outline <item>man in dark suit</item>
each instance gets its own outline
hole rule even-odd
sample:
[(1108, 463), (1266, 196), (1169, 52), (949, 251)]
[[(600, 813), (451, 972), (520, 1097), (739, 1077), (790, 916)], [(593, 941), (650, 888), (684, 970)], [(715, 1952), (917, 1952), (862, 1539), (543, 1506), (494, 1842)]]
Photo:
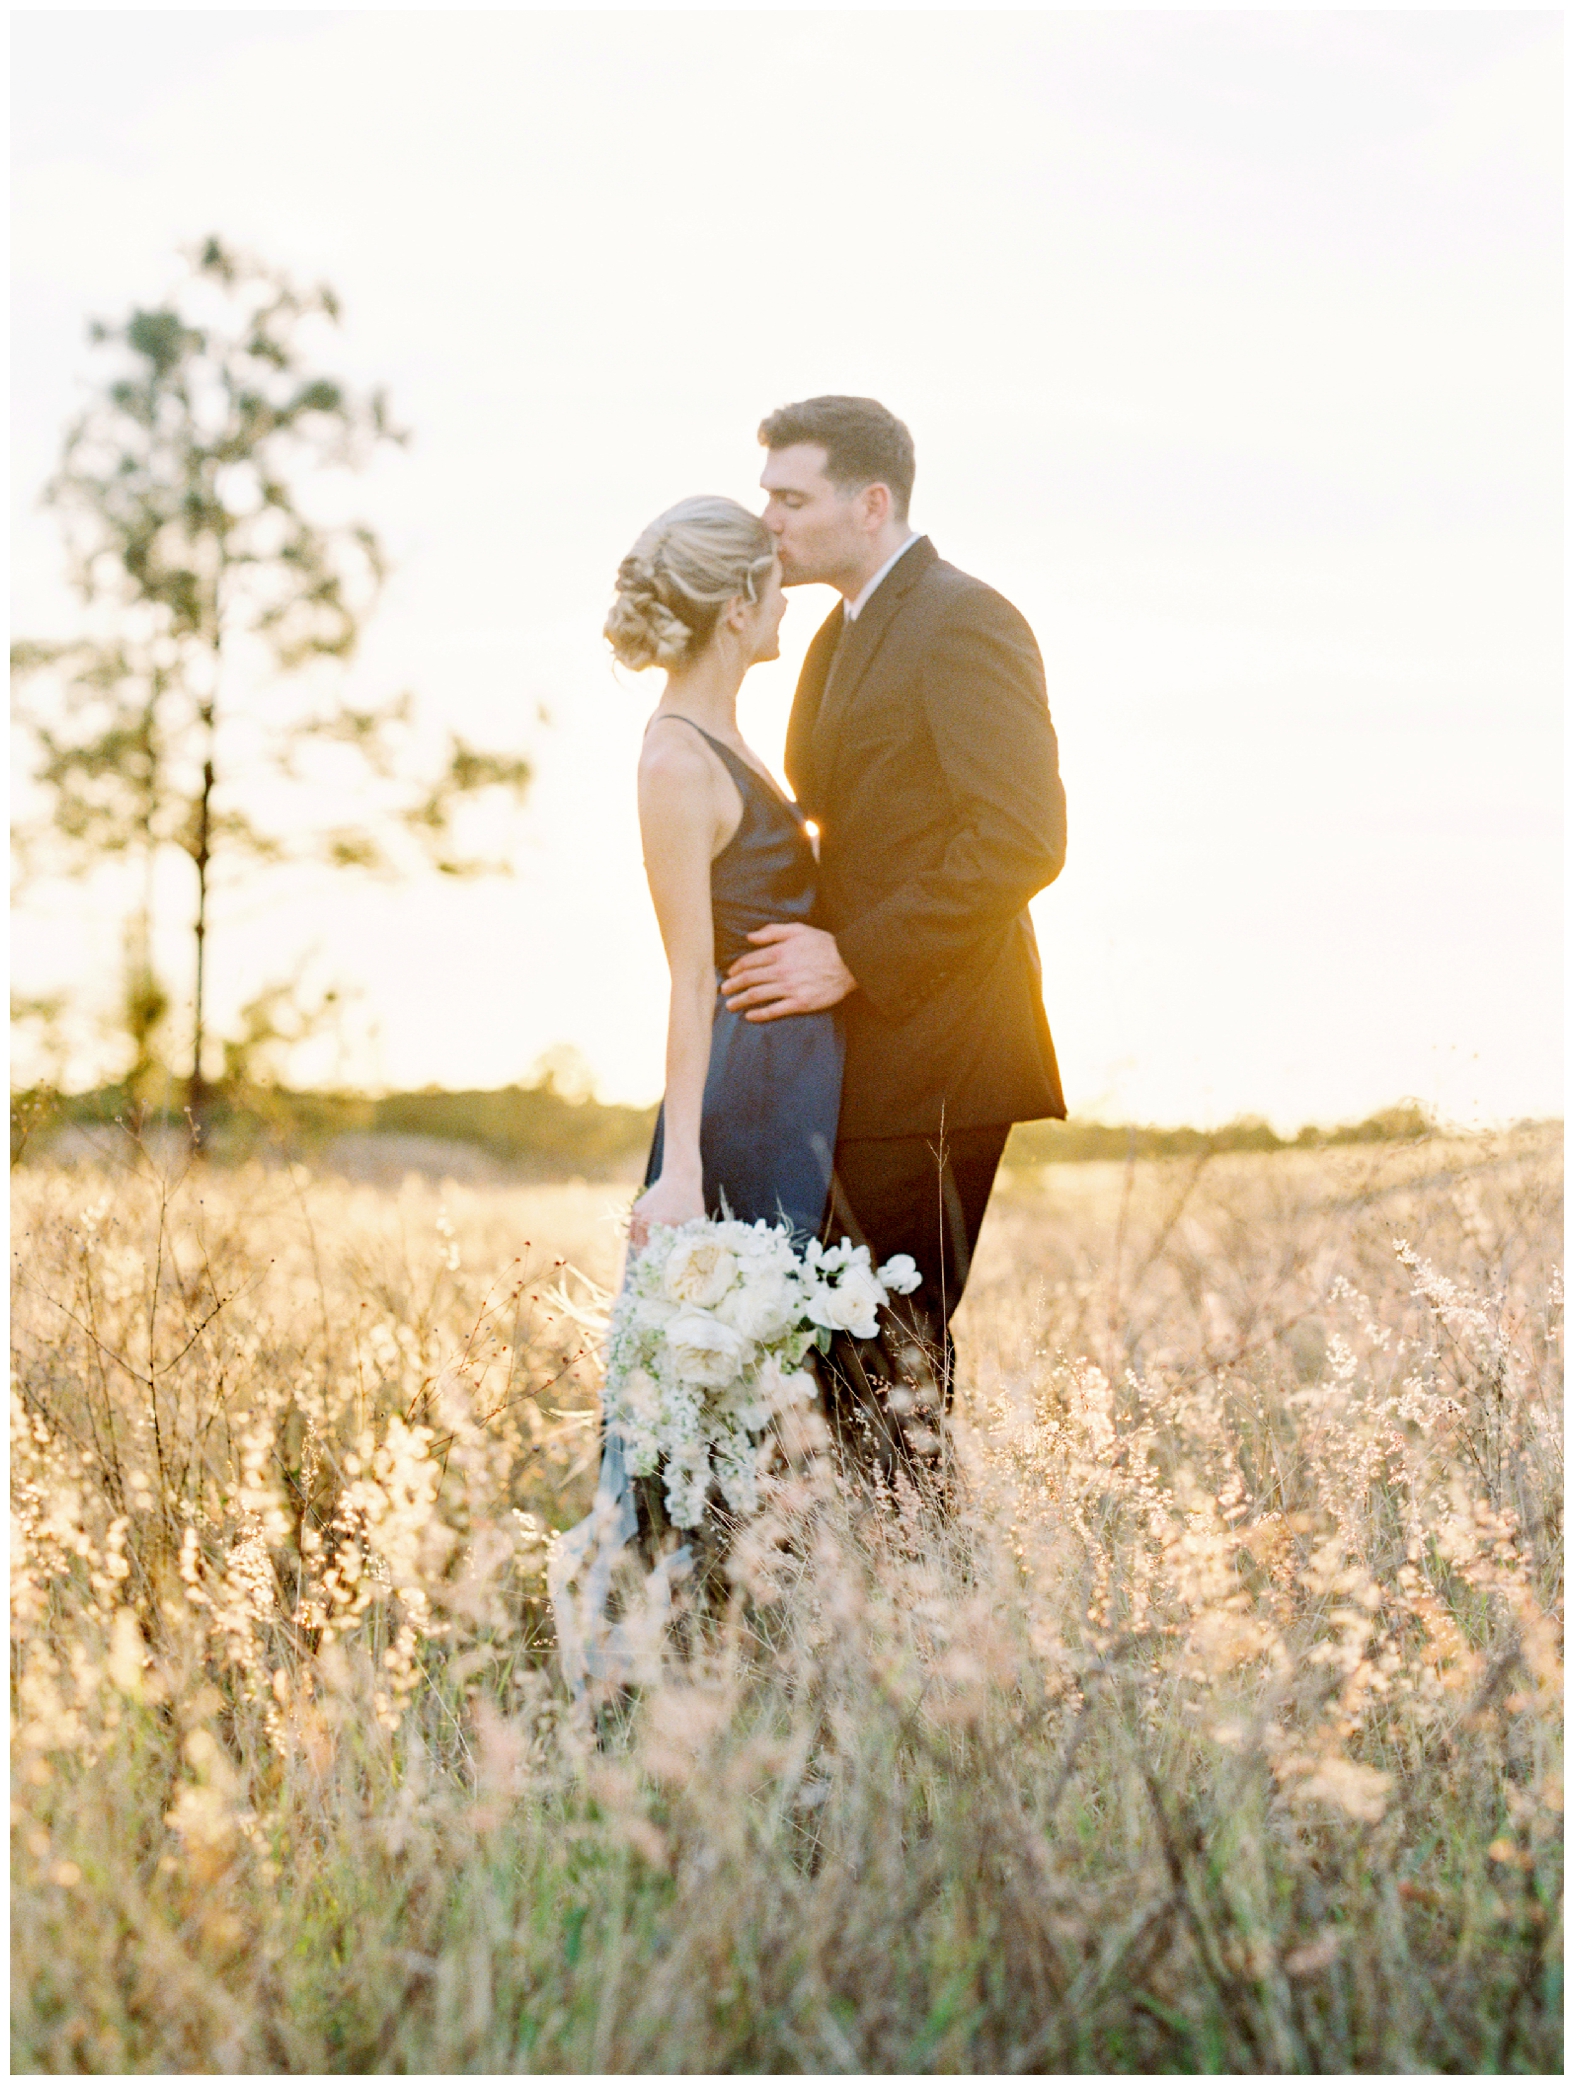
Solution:
[(782, 408), (763, 422), (765, 523), (777, 540), (784, 584), (831, 583), (844, 597), (810, 644), (796, 692), (785, 756), (795, 795), (821, 831), (819, 923), (764, 927), (723, 985), (728, 1004), (761, 1021), (844, 1004), (847, 1055), (835, 1165), (839, 1187), (879, 1261), (909, 1253), (924, 1277), (908, 1308), (939, 1361), (949, 1404), (950, 1319), (962, 1294), (980, 1224), (1011, 1122), (1066, 1113), (1041, 995), (1040, 964), (1027, 901), (1059, 874), (1065, 855), (1065, 804), (1039, 649), (1023, 616), (997, 592), (947, 563), (906, 521), (915, 459), (907, 428), (874, 400), (829, 396)]

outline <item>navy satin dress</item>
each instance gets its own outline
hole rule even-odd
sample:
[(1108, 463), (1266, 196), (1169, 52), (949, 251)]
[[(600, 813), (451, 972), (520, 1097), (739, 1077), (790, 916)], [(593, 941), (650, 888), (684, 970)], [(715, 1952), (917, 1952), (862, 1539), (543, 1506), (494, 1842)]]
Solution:
[[(799, 1235), (819, 1233), (829, 1193), (842, 1081), (843, 1035), (838, 1009), (754, 1024), (728, 1009), (718, 991), (701, 1122), (702, 1187), (708, 1215), (788, 1222)], [(809, 920), (815, 900), (816, 865), (803, 814), (729, 748), (687, 719), (664, 719), (699, 732), (727, 766), (743, 802), (743, 818), (710, 870), (717, 979), (749, 948), (748, 933), (766, 924)], [(656, 1179), (662, 1164), (664, 1118), (659, 1114), (644, 1184)]]

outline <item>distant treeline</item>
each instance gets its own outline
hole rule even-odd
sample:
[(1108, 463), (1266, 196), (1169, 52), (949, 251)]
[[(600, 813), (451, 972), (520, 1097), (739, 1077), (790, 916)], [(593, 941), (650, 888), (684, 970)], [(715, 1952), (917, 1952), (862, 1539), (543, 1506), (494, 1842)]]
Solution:
[(1418, 1104), (1409, 1101), (1378, 1112), (1359, 1122), (1330, 1127), (1305, 1125), (1292, 1137), (1282, 1138), (1265, 1119), (1248, 1115), (1214, 1129), (1069, 1121), (1041, 1121), (1017, 1124), (1008, 1145), (1004, 1163), (1018, 1166), (1113, 1159), (1187, 1157), (1205, 1153), (1269, 1152), (1341, 1145), (1417, 1140), (1436, 1133), (1437, 1125)]
[[(231, 1162), (268, 1153), (291, 1159), (333, 1158), (337, 1139), (399, 1138), (472, 1148), (511, 1170), (537, 1177), (608, 1177), (628, 1174), (648, 1150), (656, 1108), (605, 1104), (565, 1093), (549, 1079), (488, 1091), (421, 1090), (380, 1096), (251, 1088), (214, 1096), (204, 1138), (214, 1159)], [(1418, 1104), (1405, 1103), (1334, 1129), (1309, 1126), (1284, 1139), (1264, 1120), (1248, 1116), (1216, 1129), (1044, 1121), (1017, 1125), (1006, 1152), (1007, 1165), (1162, 1158), (1416, 1140), (1435, 1133), (1436, 1125)], [(72, 1148), (71, 1131), (120, 1126), (163, 1139), (186, 1132), (185, 1119), (172, 1109), (138, 1104), (123, 1086), (69, 1095), (38, 1089), (12, 1095), (12, 1162)]]
[[(253, 1088), (214, 1095), (206, 1112), (204, 1142), (214, 1159), (231, 1162), (266, 1153), (309, 1160), (329, 1153), (337, 1140), (395, 1136), (471, 1146), (507, 1166), (539, 1176), (612, 1175), (623, 1171), (649, 1147), (656, 1109), (604, 1104), (565, 1094), (550, 1080), (488, 1091), (423, 1090), (379, 1096)], [(34, 1149), (43, 1154), (59, 1143), (62, 1129), (122, 1126), (146, 1136), (186, 1132), (187, 1121), (174, 1110), (139, 1105), (120, 1087), (112, 1086), (70, 1096), (37, 1090), (12, 1095), (12, 1161)]]

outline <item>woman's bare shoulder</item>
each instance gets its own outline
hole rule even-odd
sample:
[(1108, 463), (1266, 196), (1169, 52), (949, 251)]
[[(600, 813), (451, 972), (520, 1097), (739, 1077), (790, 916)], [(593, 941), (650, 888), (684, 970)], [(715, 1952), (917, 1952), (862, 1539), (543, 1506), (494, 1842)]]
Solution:
[(742, 815), (742, 800), (728, 772), (702, 737), (680, 719), (657, 718), (646, 734), (638, 766), (638, 796), (641, 824), (648, 841), (689, 843), (705, 838), (712, 856), (731, 835)]
[(649, 781), (660, 787), (692, 788), (710, 783), (717, 763), (702, 738), (680, 718), (657, 716), (648, 728), (640, 751), (638, 771), (642, 788)]

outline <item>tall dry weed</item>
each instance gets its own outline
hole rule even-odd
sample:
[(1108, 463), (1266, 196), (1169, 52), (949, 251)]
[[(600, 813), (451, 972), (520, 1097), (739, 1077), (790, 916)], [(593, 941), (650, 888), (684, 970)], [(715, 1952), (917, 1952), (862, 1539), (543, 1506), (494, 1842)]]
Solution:
[(610, 1279), (616, 1238), (588, 1191), (356, 1191), (293, 1174), (24, 1171), (17, 1184), (14, 1406), (15, 2065), (70, 2070), (1543, 2070), (1559, 2064), (1561, 1476), (1556, 1148), (1530, 1135), (1483, 1143), (1048, 1172), (1002, 1185), (962, 1318), (961, 1504), (950, 1522), (910, 1492), (872, 1497), (810, 1452), (781, 1453), (762, 1515), (733, 1550), (726, 1592), (671, 1630), (639, 1684), (577, 1712), (556, 1680), (542, 1594), (547, 1543), (583, 1510), (593, 1476), (595, 1361), (561, 1283)]

